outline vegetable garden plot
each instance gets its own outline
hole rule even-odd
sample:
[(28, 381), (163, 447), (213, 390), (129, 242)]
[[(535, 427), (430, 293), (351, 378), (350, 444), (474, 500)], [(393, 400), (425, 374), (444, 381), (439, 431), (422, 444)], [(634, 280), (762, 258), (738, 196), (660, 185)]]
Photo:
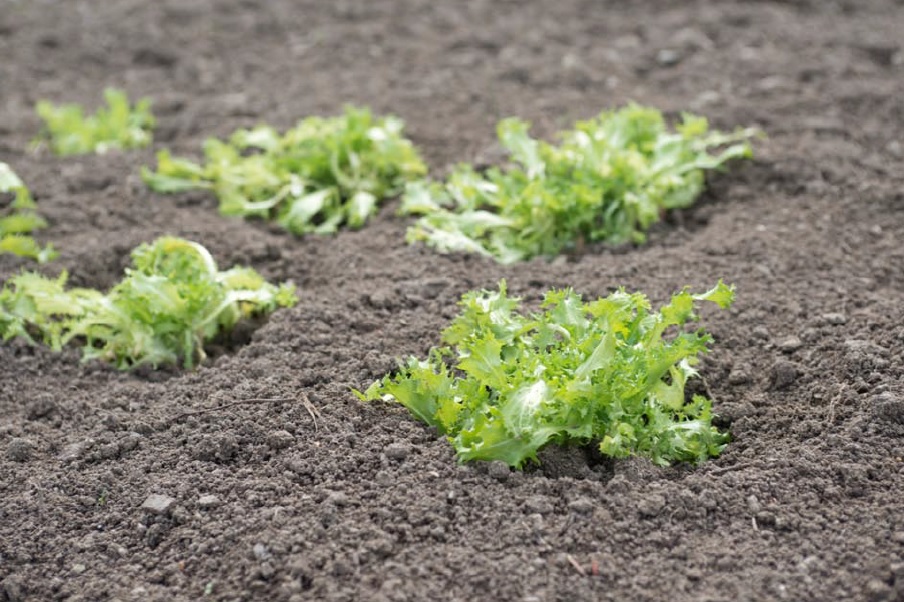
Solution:
[[(16, 340), (0, 345), (0, 599), (421, 600), (893, 600), (900, 596), (901, 531), (902, 267), (901, 159), (900, 12), (891, 0), (846, 7), (843, 19), (833, 3), (637, 3), (618, 7), (581, 3), (430, 3), (406, 0), (339, 5), (278, 1), (259, 3), (89, 2), (73, 4), (12, 3), (0, 19), (0, 156), (28, 187), (48, 227), (34, 233), (42, 248), (50, 241), (61, 256), (47, 265), (9, 254), (0, 254), (0, 280), (7, 281), (25, 267), (51, 277), (66, 269), (73, 287), (106, 291), (121, 278), (131, 250), (166, 233), (202, 243), (222, 266), (251, 265), (269, 282), (295, 281), (300, 302), (273, 315), (236, 353), (217, 356), (193, 371), (131, 372)], [(752, 125), (769, 132), (752, 161), (738, 162), (728, 174), (709, 174), (701, 202), (652, 227), (642, 248), (599, 247), (550, 261), (540, 257), (506, 266), (476, 255), (444, 254), (403, 241), (409, 221), (394, 214), (402, 202), (389, 199), (364, 227), (327, 236), (293, 237), (277, 224), (221, 218), (214, 197), (202, 190), (171, 196), (149, 192), (139, 176), (160, 150), (197, 158), (204, 140), (269, 122), (282, 133), (304, 115), (337, 115), (345, 102), (401, 117), (436, 181), (443, 181), (461, 161), (503, 166), (507, 156), (494, 151), (494, 124), (512, 114), (532, 123), (531, 137), (551, 141), (575, 120), (633, 100), (665, 110), (670, 124), (685, 110), (710, 117), (715, 130)], [(548, 290), (574, 289), (588, 302), (624, 289), (644, 292), (656, 308), (686, 284), (701, 292), (723, 278), (737, 287), (732, 307), (700, 306), (701, 323), (714, 339), (685, 392), (712, 400), (713, 426), (733, 437), (720, 456), (695, 467), (601, 457), (596, 449), (546, 446), (522, 472), (497, 463), (457, 464), (453, 446), (398, 405), (360, 401), (351, 395), (397, 369), (397, 358), (429, 356), (469, 290), (493, 290), (502, 278), (530, 315)], [(155, 100), (153, 148), (64, 157), (28, 150), (40, 123), (33, 108), (40, 97), (94, 107), (109, 84)]]

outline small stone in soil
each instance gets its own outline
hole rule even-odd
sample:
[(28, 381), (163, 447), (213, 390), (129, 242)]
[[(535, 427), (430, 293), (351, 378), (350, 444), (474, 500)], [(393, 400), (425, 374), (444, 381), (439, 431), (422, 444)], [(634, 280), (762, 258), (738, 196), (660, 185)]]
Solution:
[(800, 338), (795, 336), (789, 336), (778, 343), (778, 347), (782, 352), (787, 353), (792, 353), (797, 350), (801, 348), (802, 342)]
[(168, 513), (176, 501), (176, 499), (165, 495), (156, 494), (152, 494), (147, 497), (140, 508), (152, 514), (161, 515)]
[(256, 559), (260, 561), (264, 561), (270, 558), (271, 554), (267, 547), (262, 543), (255, 543), (252, 549), (253, 554)]
[(218, 507), (221, 503), (219, 498), (215, 495), (203, 495), (198, 500), (198, 507), (202, 509), (210, 509)]
[(827, 323), (833, 325), (841, 325), (846, 324), (847, 320), (846, 316), (841, 313), (827, 313), (822, 315), (822, 319)]
[(22, 438), (12, 438), (7, 446), (6, 455), (6, 459), (16, 462), (25, 462), (31, 459), (34, 446), (30, 441)]
[(756, 514), (762, 511), (762, 505), (759, 500), (755, 495), (751, 495), (746, 499), (747, 503), (748, 509), (751, 513)]
[(64, 462), (71, 462), (79, 459), (83, 457), (87, 451), (91, 448), (93, 441), (88, 440), (73, 443), (65, 446), (58, 456), (59, 459)]

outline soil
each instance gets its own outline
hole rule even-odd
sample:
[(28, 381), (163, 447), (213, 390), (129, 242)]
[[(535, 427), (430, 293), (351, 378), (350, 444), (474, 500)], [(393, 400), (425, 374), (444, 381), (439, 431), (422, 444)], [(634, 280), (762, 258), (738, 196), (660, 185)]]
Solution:
[[(520, 601), (904, 600), (904, 43), (904, 4), (899, 0), (612, 2), (425, 1), (82, 0), (65, 2), (0, 0), (0, 155), (28, 182), (51, 226), (39, 235), (63, 253), (45, 272), (70, 271), (72, 283), (106, 288), (120, 277), (131, 247), (167, 232), (205, 243), (222, 265), (251, 264), (271, 279), (296, 281), (302, 301), (246, 335), (247, 343), (197, 370), (126, 373), (13, 341), (0, 347), (0, 600)], [(267, 224), (222, 218), (207, 194), (160, 196), (147, 191), (136, 174), (161, 147), (197, 157), (203, 138), (265, 121), (282, 128), (309, 114), (335, 114), (349, 101), (397, 114), (437, 174), (459, 161), (497, 161), (493, 124), (509, 114), (530, 119), (541, 136), (629, 100), (706, 114), (717, 127), (760, 126), (769, 136), (756, 144), (757, 159), (712, 177), (702, 202), (658, 225), (642, 248), (586, 248), (581, 255), (504, 267), (476, 257), (444, 256), (404, 242), (405, 223), (390, 204), (362, 231), (297, 239)], [(592, 298), (620, 286), (644, 291), (657, 303), (687, 283), (701, 290), (722, 277), (739, 289), (733, 309), (702, 314), (716, 341), (699, 368), (732, 441), (721, 457), (698, 467), (656, 468), (644, 460), (602, 461), (581, 451), (548, 450), (541, 466), (519, 473), (495, 464), (457, 465), (449, 444), (394, 405), (361, 403), (350, 394), (394, 367), (398, 357), (424, 354), (455, 312), (460, 294), (504, 279), (531, 304), (548, 288), (570, 286)], [(39, 98), (95, 106), (108, 84), (153, 97), (159, 125), (153, 150), (61, 159), (27, 150), (39, 126), (32, 107)], [(28, 264), (2, 255), (0, 280)]]

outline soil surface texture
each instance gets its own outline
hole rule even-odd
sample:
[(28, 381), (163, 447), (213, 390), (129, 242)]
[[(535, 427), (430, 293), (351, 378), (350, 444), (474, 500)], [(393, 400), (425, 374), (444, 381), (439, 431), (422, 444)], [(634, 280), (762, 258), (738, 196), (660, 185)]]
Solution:
[[(56, 600), (492, 601), (904, 601), (904, 24), (901, 0), (720, 1), (504, 1), (74, 0), (65, 2), (0, 0), (0, 156), (28, 183), (51, 226), (38, 235), (62, 252), (43, 272), (70, 271), (72, 284), (105, 288), (119, 279), (131, 248), (166, 232), (206, 244), (222, 267), (248, 263), (273, 280), (293, 279), (301, 299), (195, 371), (126, 372), (16, 342), (0, 344), (0, 601)], [(702, 201), (656, 226), (644, 247), (588, 247), (578, 255), (505, 267), (477, 257), (445, 256), (403, 242), (406, 224), (391, 201), (364, 230), (299, 239), (263, 223), (220, 217), (214, 198), (200, 192), (165, 197), (146, 190), (137, 173), (161, 147), (197, 158), (204, 139), (263, 122), (285, 129), (307, 114), (336, 115), (347, 102), (402, 116), (436, 175), (460, 161), (501, 162), (494, 131), (498, 119), (514, 114), (530, 120), (541, 137), (631, 100), (661, 108), (674, 118), (684, 109), (704, 114), (720, 129), (757, 125), (769, 135), (755, 144), (756, 159), (711, 177)], [(360, 402), (351, 395), (395, 367), (398, 358), (427, 353), (468, 289), (493, 287), (501, 277), (531, 306), (548, 288), (570, 286), (592, 299), (620, 286), (646, 292), (657, 305), (685, 284), (704, 290), (721, 278), (738, 286), (731, 311), (705, 310), (702, 317), (716, 342), (699, 367), (718, 414), (734, 438), (721, 457), (701, 466), (658, 468), (643, 460), (604, 461), (580, 450), (543, 452), (542, 465), (517, 473), (497, 464), (457, 465), (450, 445), (395, 405)], [(152, 97), (159, 125), (152, 150), (62, 159), (28, 149), (40, 125), (32, 109), (39, 98), (97, 106), (105, 85)], [(30, 264), (0, 255), (0, 280)]]

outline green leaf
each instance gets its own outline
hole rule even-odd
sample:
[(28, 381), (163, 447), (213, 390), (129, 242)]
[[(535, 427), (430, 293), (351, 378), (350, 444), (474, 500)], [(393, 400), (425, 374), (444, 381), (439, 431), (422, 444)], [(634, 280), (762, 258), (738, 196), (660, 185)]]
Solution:
[(645, 295), (619, 290), (608, 297), (587, 303), (571, 290), (547, 292), (539, 315), (521, 315), (518, 300), (508, 297), (504, 281), (497, 290), (466, 293), (460, 303), (461, 313), (442, 334), (445, 345), (432, 350), (427, 361), (410, 358), (397, 373), (387, 375), (358, 396), (363, 399), (395, 400), (407, 407), (416, 417), (447, 435), (461, 460), (498, 460), (518, 468), (537, 458), (537, 452), (548, 443), (598, 444), (601, 452), (612, 457), (645, 456), (659, 464), (683, 461), (698, 463), (721, 452), (728, 438), (711, 425), (711, 401), (697, 395), (688, 401), (685, 394), (687, 381), (697, 376), (693, 366), (711, 338), (703, 332), (663, 336), (667, 325), (681, 326), (695, 319), (694, 305), (706, 300), (727, 308), (731, 302), (731, 288), (721, 283), (702, 296), (680, 291), (659, 312), (652, 312)]
[(23, 182), (6, 163), (0, 162), (0, 195), (13, 194), (13, 199), (7, 210), (0, 207), (0, 254), (8, 253), (37, 260), (41, 264), (56, 258), (57, 254), (50, 246), (43, 248), (30, 236), (35, 230), (46, 228), (48, 223), (34, 211), (36, 206), (28, 189)]
[(730, 306), (734, 299), (734, 287), (725, 284), (720, 280), (714, 288), (700, 295), (695, 295), (693, 299), (710, 301), (716, 303), (719, 307), (724, 309)]
[(0, 162), (0, 193), (15, 192), (20, 189), (25, 187), (23, 182), (11, 168), (7, 163)]
[(462, 252), (486, 255), (506, 264), (541, 256), (550, 257), (580, 248), (588, 241), (614, 244), (644, 242), (646, 229), (661, 219), (666, 210), (690, 206), (704, 189), (704, 171), (721, 168), (730, 161), (752, 156), (749, 139), (758, 134), (755, 130), (741, 130), (732, 134), (710, 133), (705, 119), (686, 114), (674, 133), (668, 129), (660, 111), (632, 104), (617, 111), (601, 113), (597, 118), (576, 123), (571, 130), (561, 133), (558, 146), (529, 137), (529, 124), (517, 119), (502, 120), (497, 127), (500, 143), (511, 154), (511, 165), (479, 174), (469, 165), (458, 165), (444, 183), (420, 183), (406, 189), (399, 212), (419, 217), (406, 236), (409, 242), (421, 241), (441, 252)]
[(18, 212), (5, 217), (0, 218), (0, 233), (6, 234), (28, 234), (35, 230), (47, 227), (47, 222), (37, 214), (26, 212)]

